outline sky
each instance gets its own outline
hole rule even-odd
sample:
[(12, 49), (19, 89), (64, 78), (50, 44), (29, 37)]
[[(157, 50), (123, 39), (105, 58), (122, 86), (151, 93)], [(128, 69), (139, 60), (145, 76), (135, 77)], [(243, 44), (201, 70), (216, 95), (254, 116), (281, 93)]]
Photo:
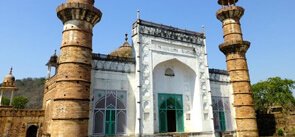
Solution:
[[(217, 3), (217, 0), (117, 0), (96, 0), (95, 6), (103, 12), (102, 20), (95, 26), (93, 34), (93, 52), (107, 54), (119, 47), (124, 41), (124, 33), (131, 34), (131, 25), (136, 19), (137, 10), (141, 11), (141, 19), (167, 25), (199, 32), (203, 31), (201, 26), (205, 26), (209, 68), (226, 69), (225, 57), (219, 50), (218, 45), (223, 42), (223, 37), (221, 23), (215, 16), (216, 12), (220, 7)], [(61, 43), (62, 25), (61, 21), (57, 18), (55, 10), (57, 6), (66, 1), (63, 0), (0, 0), (0, 80), (8, 73), (11, 66), (14, 68), (14, 76), (18, 79), (30, 77), (45, 77), (47, 73), (47, 68), (45, 65), (56, 48), (58, 54)], [(241, 21), (244, 39), (251, 42), (251, 47), (247, 53), (247, 57), (252, 84), (268, 78), (276, 76), (295, 80), (295, 52), (295, 14), (295, 0), (286, 0), (278, 2), (278, 0), (240, 0), (237, 5), (244, 7), (246, 11)]]

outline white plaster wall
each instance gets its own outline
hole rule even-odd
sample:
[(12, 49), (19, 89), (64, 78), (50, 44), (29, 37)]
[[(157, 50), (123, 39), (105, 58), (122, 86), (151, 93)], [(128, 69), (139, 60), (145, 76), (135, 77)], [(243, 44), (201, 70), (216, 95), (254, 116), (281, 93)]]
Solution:
[[(188, 67), (184, 64), (175, 59), (171, 60), (169, 60), (160, 64), (157, 65), (154, 70), (153, 73), (154, 89), (153, 87), (154, 93), (169, 93), (182, 94), (187, 92), (192, 96), (194, 92), (195, 86), (195, 82), (196, 74)], [(164, 75), (167, 68), (171, 68), (174, 72), (175, 76), (169, 77), (171, 76), (166, 76)]]
[[(136, 103), (135, 98), (135, 86), (136, 88), (135, 81), (135, 74), (134, 72), (128, 73), (117, 72), (96, 70), (92, 70), (91, 99), (92, 97), (90, 104), (90, 113), (89, 128), (90, 136), (93, 132), (93, 107), (94, 103), (96, 103), (97, 99), (93, 97), (96, 95), (96, 91), (107, 90), (113, 90), (126, 91), (127, 93), (127, 120), (126, 135), (134, 135), (135, 129), (136, 116), (136, 111), (135, 107)], [(135, 68), (134, 64), (126, 64), (129, 66), (124, 66), (130, 68)]]
[(210, 79), (211, 79), (210, 83), (212, 94), (211, 92), (212, 96), (227, 97), (229, 97), (230, 102), (231, 116), (231, 122), (230, 126), (228, 123), (226, 126), (227, 131), (234, 131), (236, 129), (235, 122), (235, 112), (234, 108), (232, 104), (233, 104), (233, 92), (232, 85), (230, 83), (230, 79), (228, 75), (216, 74), (210, 74)]

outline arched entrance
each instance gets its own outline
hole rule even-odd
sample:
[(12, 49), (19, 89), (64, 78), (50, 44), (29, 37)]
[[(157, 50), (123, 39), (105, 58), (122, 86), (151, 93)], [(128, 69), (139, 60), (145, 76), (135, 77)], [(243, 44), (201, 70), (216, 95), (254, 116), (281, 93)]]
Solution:
[[(173, 60), (168, 60), (161, 63), (156, 66), (153, 71), (153, 88), (154, 94), (159, 98), (155, 100), (154, 107), (158, 108), (156, 114), (157, 118), (157, 122), (154, 123), (155, 127), (154, 128), (155, 132), (165, 133), (168, 132), (184, 132), (185, 128), (186, 121), (184, 121), (184, 115), (189, 109), (184, 110), (183, 104), (186, 103), (186, 108), (190, 108), (190, 104), (192, 104), (195, 96), (195, 90), (196, 82), (195, 84), (196, 74), (192, 68), (176, 59), (171, 59)], [(185, 103), (183, 97), (185, 97)]]
[(30, 127), (28, 128), (26, 133), (26, 137), (37, 137), (38, 127), (39, 126), (34, 125), (30, 125), (32, 126), (28, 126)]
[(158, 103), (159, 101), (159, 118), (160, 132), (183, 132), (184, 130), (183, 111), (182, 95), (172, 94), (159, 94)]

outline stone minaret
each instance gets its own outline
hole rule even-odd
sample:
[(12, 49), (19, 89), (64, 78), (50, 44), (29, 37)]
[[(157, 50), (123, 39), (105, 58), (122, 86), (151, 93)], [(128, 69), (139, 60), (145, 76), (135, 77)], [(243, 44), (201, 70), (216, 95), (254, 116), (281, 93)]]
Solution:
[(235, 116), (237, 132), (237, 137), (254, 137), (258, 136), (258, 132), (257, 127), (255, 110), (254, 110), (252, 93), (251, 89), (250, 80), (246, 58), (246, 52), (250, 46), (250, 42), (243, 40), (241, 28), (240, 24), (240, 20), (244, 13), (244, 9), (234, 4), (239, 0), (218, 0), (218, 2), (222, 7), (216, 14), (218, 19), (222, 22), (223, 29), (224, 35), (224, 42), (219, 47), (221, 51), (225, 54), (226, 58), (227, 65), (227, 69), (230, 75), (231, 83), (233, 87), (234, 93), (233, 92), (234, 100)]
[(60, 55), (58, 62), (58, 67), (56, 79), (56, 91), (53, 98), (52, 119), (52, 123), (50, 123), (50, 135), (53, 137), (84, 137), (88, 136), (89, 103), (90, 99), (91, 68), (92, 54), (92, 30), (95, 24), (100, 21), (102, 14), (100, 10), (94, 7), (94, 0), (66, 0), (68, 1), (57, 8), (57, 12), (58, 18), (62, 21), (64, 25)]

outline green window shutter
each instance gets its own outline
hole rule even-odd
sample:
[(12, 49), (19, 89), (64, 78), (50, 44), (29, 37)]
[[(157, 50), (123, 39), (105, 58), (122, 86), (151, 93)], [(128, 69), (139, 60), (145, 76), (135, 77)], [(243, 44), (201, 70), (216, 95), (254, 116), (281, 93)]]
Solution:
[(166, 96), (162, 95), (159, 95), (158, 103), (159, 102), (158, 104), (159, 106), (159, 109), (167, 109), (166, 100)]
[(176, 109), (183, 109), (183, 103), (182, 96), (180, 95), (175, 95), (175, 99), (176, 103), (175, 102)]
[(221, 131), (225, 131), (226, 129), (225, 118), (225, 114), (222, 110), (221, 112), (219, 112), (220, 123), (220, 127)]
[(184, 119), (183, 114), (183, 110), (177, 110), (176, 113), (176, 120), (177, 128), (177, 132), (184, 132), (184, 120), (183, 122)]
[(115, 133), (115, 110), (106, 110), (106, 117), (105, 126), (106, 124), (105, 129), (105, 134), (108, 135), (114, 135)]
[(161, 133), (166, 132), (167, 132), (167, 111), (165, 110), (160, 110), (159, 113), (159, 118), (160, 128), (160, 132), (163, 132)]

